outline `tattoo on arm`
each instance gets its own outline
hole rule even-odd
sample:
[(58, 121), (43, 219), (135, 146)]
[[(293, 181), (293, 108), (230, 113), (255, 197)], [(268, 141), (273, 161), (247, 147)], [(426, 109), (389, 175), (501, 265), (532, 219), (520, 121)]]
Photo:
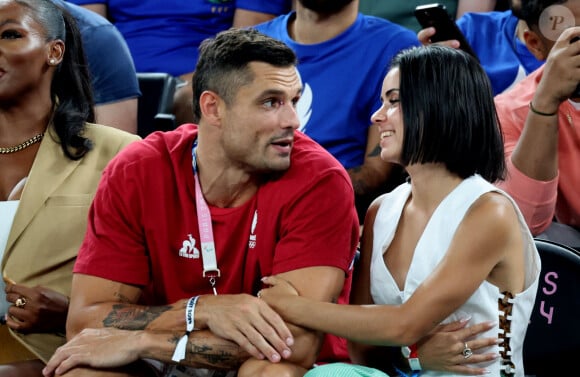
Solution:
[[(202, 337), (189, 338), (186, 357), (184, 364), (196, 367), (200, 367), (212, 369), (233, 370), (237, 369), (249, 356), (242, 351), (240, 347), (227, 341), (221, 340), (217, 343), (210, 338)], [(168, 340), (174, 349), (181, 337), (179, 334), (174, 334)]]
[(119, 292), (115, 292), (114, 295), (114, 297), (118, 299), (119, 302), (124, 303), (130, 304), (134, 302), (128, 298), (130, 297), (128, 297)]
[(136, 307), (131, 305), (119, 304), (114, 304), (112, 310), (103, 321), (104, 327), (113, 327), (128, 330), (143, 330), (153, 321), (165, 312), (171, 309), (171, 306), (149, 307)]
[(190, 350), (192, 354), (200, 357), (204, 359), (210, 365), (216, 367), (227, 369), (234, 369), (240, 366), (240, 362), (231, 351), (224, 347), (220, 350), (218, 349), (214, 349), (207, 345), (195, 345), (191, 344)]
[(367, 194), (370, 190), (369, 186), (365, 180), (363, 179), (351, 179), (354, 191), (356, 195), (363, 195)]
[(369, 157), (376, 157), (380, 156), (381, 148), (379, 144), (377, 144), (373, 150), (366, 156)]

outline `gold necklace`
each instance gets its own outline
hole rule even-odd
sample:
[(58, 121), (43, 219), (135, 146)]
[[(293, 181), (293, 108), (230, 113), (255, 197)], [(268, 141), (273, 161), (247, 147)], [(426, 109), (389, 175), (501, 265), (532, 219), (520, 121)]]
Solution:
[(41, 141), (44, 135), (44, 131), (43, 133), (38, 134), (27, 140), (15, 146), (7, 147), (0, 147), (0, 154), (8, 154), (17, 152), (27, 148), (28, 147), (32, 145)]

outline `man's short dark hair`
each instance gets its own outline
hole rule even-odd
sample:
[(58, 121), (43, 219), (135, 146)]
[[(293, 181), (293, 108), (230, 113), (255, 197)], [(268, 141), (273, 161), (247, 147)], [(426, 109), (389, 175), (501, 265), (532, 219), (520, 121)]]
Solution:
[(518, 13), (518, 17), (525, 21), (530, 28), (538, 26), (540, 17), (543, 11), (547, 8), (553, 5), (558, 5), (563, 4), (568, 2), (568, 0), (521, 0), (521, 5), (520, 9)]
[(493, 182), (504, 177), (505, 167), (503, 141), (494, 102), (492, 89), (487, 75), (477, 60), (463, 51), (441, 46), (432, 45), (404, 50), (393, 59), (391, 68), (398, 67), (400, 75), (399, 97), (403, 116), (404, 130), (403, 145), (401, 159), (404, 167), (415, 163), (443, 163), (447, 169), (464, 179), (477, 173), (487, 180)]
[(288, 67), (297, 65), (297, 58), (292, 49), (282, 42), (261, 33), (254, 29), (231, 28), (203, 41), (199, 48), (200, 53), (192, 82), (194, 119), (197, 123), (201, 117), (201, 111), (199, 107), (200, 94), (207, 90), (215, 91), (228, 105), (232, 101), (239, 88), (253, 80), (252, 72), (248, 68), (248, 64), (252, 62), (263, 62), (278, 67)]

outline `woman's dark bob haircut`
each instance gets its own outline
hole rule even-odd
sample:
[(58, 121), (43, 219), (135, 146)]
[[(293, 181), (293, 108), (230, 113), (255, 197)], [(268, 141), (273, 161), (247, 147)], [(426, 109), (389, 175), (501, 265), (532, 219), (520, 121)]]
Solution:
[(404, 137), (401, 160), (403, 166), (419, 163), (443, 163), (449, 171), (464, 179), (477, 173), (487, 180), (493, 182), (504, 178), (505, 166), (503, 142), (490, 82), (485, 72), (477, 60), (463, 51), (443, 46), (433, 45), (407, 49), (399, 53), (391, 62), (391, 69), (398, 68), (400, 76), (399, 96), (404, 124)]

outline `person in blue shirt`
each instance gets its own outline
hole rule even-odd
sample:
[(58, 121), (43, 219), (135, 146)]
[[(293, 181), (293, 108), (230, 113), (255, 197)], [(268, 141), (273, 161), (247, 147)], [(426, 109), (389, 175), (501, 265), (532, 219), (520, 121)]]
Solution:
[(67, 10), (77, 22), (87, 57), (94, 95), (96, 119), (98, 123), (118, 128), (133, 133), (137, 132), (137, 103), (140, 92), (133, 60), (126, 43), (123, 37), (114, 25), (104, 18), (86, 9), (62, 0), (51, 0)]
[[(526, 47), (524, 36), (528, 28), (526, 22), (518, 18), (521, 0), (509, 0), (510, 9), (502, 12), (467, 13), (455, 21), (480, 61), (491, 82), (494, 95), (498, 94), (511, 87), (539, 67), (543, 62)], [(424, 44), (428, 44), (430, 37), (436, 32), (432, 27), (419, 31), (418, 38)], [(445, 44), (454, 47), (459, 47), (458, 41), (446, 41)]]
[(395, 166), (381, 160), (378, 153), (379, 134), (377, 129), (371, 126), (370, 116), (382, 105), (377, 94), (389, 62), (400, 50), (420, 44), (414, 32), (390, 21), (358, 12), (359, 0), (327, 0), (321, 1), (297, 0), (294, 11), (254, 27), (259, 31), (284, 42), (295, 51), (299, 59), (298, 69), (303, 82), (304, 92), (297, 105), (302, 131), (319, 143), (341, 162), (348, 172), (355, 189), (359, 218), (362, 223), (368, 204), (380, 193), (390, 188), (389, 179), (400, 184), (401, 173)]
[(193, 95), (189, 84), (198, 58), (198, 46), (203, 40), (231, 27), (249, 26), (270, 19), (275, 16), (287, 12), (291, 7), (291, 0), (205, 0), (201, 1), (163, 0), (67, 0), (70, 2), (89, 9), (109, 19), (119, 30), (127, 42), (135, 64), (137, 72), (164, 72), (179, 78), (182, 84), (178, 86), (174, 99), (174, 112), (177, 124), (192, 122), (192, 105)]

